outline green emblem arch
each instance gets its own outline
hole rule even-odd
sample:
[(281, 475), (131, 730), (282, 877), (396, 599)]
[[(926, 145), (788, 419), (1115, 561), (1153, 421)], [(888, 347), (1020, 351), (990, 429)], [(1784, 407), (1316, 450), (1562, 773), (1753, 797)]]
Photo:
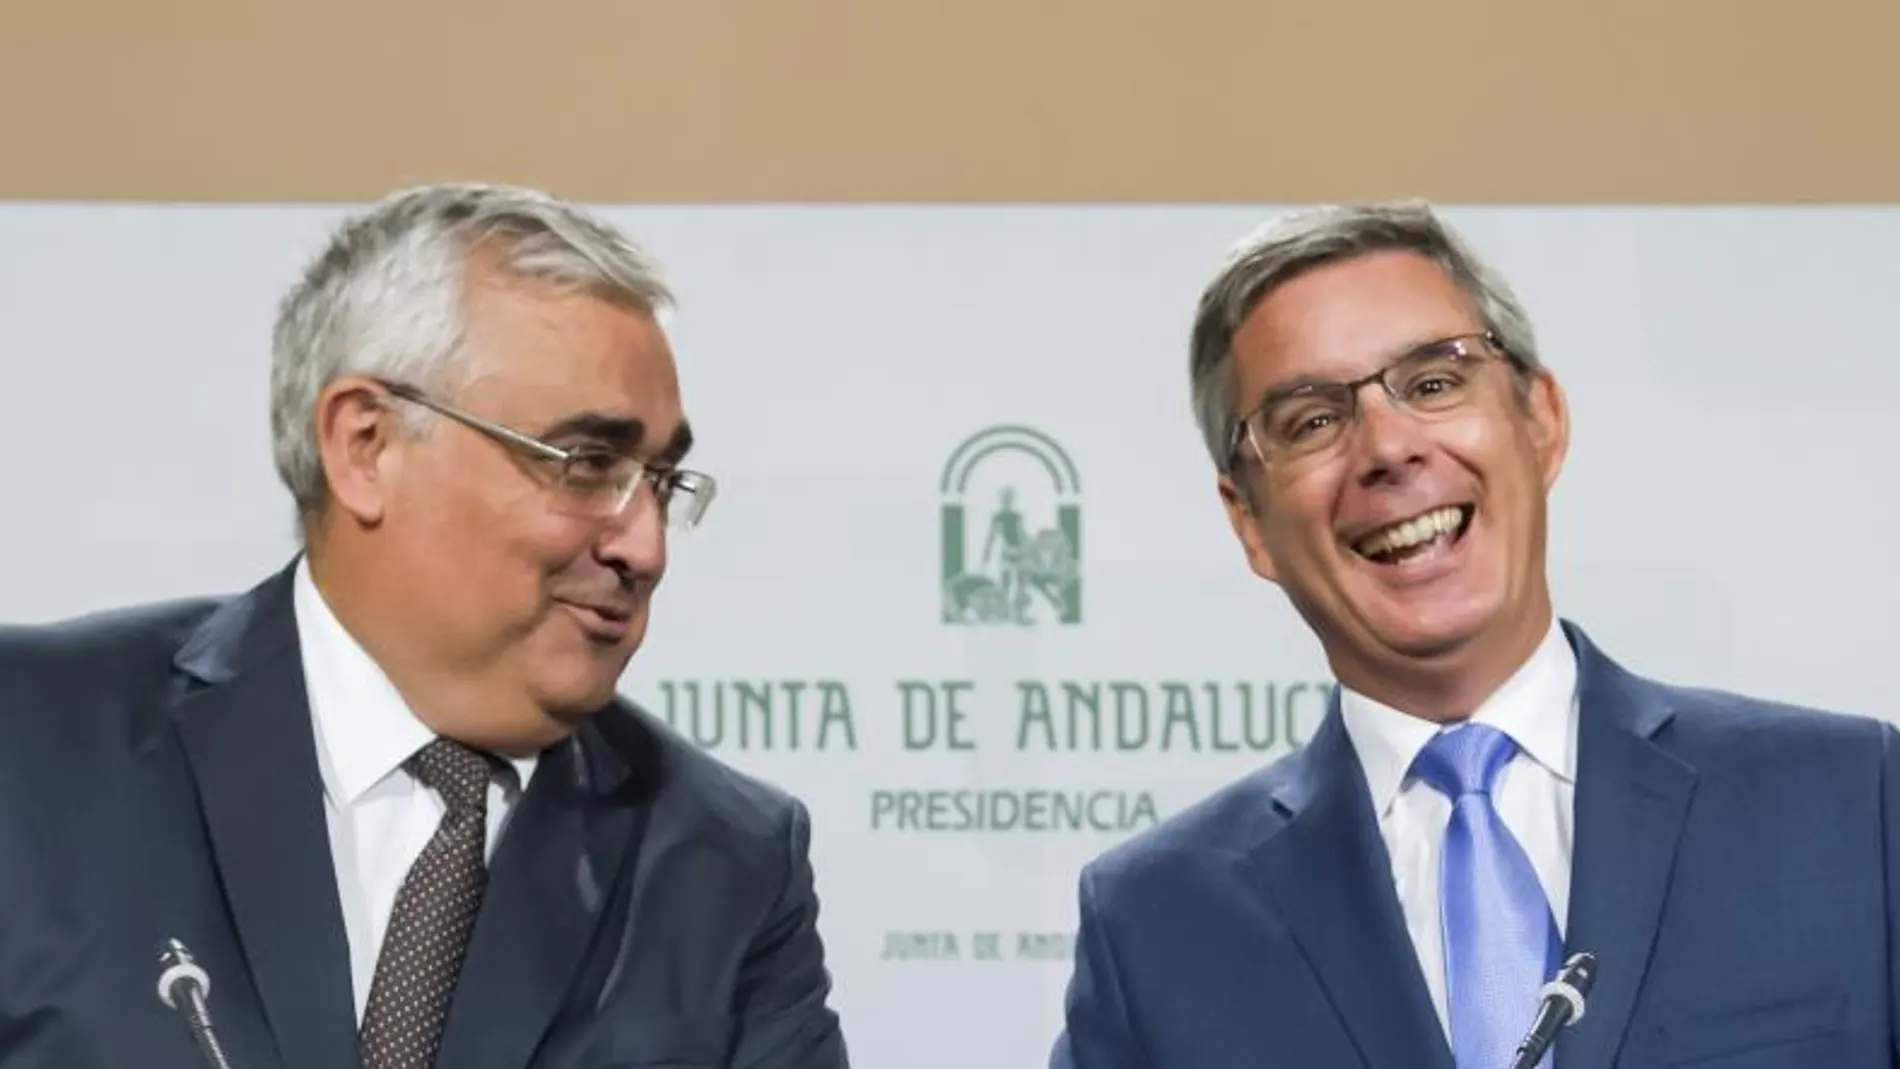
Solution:
[[(1034, 626), (1041, 623), (1078, 625), (1082, 618), (1080, 473), (1066, 451), (1048, 434), (1025, 425), (1007, 424), (989, 427), (969, 437), (952, 452), (940, 477), (941, 609), (943, 623), (964, 626)], [(1008, 458), (1008, 476), (987, 478)]]

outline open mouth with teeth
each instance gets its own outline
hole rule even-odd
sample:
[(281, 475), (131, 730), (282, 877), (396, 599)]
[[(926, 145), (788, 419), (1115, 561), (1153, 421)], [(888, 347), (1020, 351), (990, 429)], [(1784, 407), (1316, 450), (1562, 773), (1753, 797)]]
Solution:
[(1352, 541), (1352, 549), (1361, 556), (1378, 564), (1398, 564), (1452, 547), (1461, 539), (1469, 527), (1475, 508), (1469, 504), (1443, 507), (1373, 531)]

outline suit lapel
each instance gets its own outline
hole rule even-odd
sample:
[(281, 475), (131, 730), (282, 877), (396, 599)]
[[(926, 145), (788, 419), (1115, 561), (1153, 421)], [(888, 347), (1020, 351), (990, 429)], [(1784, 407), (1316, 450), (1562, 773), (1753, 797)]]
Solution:
[(1323, 725), (1297, 759), (1302, 767), (1275, 796), (1275, 803), (1289, 814), (1289, 823), (1248, 854), (1244, 864), (1303, 949), (1369, 1069), (1452, 1069), (1452, 1058), (1403, 920), (1388, 860), (1358, 761), (1339, 716), (1336, 697)]
[(1580, 705), (1571, 905), (1566, 940), (1569, 952), (1590, 951), (1598, 958), (1598, 977), (1583, 1019), (1559, 1039), (1559, 1064), (1589, 1066), (1608, 1065), (1622, 1041), (1646, 970), (1658, 927), (1678, 844), (1695, 786), (1695, 771), (1651, 741), (1672, 716), (1662, 690), (1625, 672), (1594, 648), (1579, 629), (1565, 625), (1579, 662)]
[(182, 698), (175, 709), (175, 725), (189, 763), (227, 905), (277, 1047), (278, 1061), (289, 1069), (326, 1069), (355, 1064), (354, 1018), (347, 948), (322, 804), (322, 789), (296, 637), (288, 570), (216, 612), (182, 649), (175, 664), (201, 684)]
[[(489, 882), (456, 991), (438, 1061), (462, 1069), (511, 1069), (527, 1064), (569, 995), (648, 810), (642, 803), (653, 783), (642, 764), (654, 754), (629, 712), (617, 705), (596, 717), (597, 722), (546, 753), (491, 859)], [(616, 731), (623, 736), (617, 743), (606, 741)]]

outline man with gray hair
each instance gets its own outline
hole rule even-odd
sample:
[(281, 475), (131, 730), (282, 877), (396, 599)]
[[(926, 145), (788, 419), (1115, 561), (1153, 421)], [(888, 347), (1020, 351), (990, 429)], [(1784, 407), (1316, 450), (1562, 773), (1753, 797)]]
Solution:
[(1568, 406), (1512, 290), (1424, 205), (1409, 202), (1294, 212), (1243, 245), (1204, 291), (1192, 336), (1189, 372), (1195, 409), (1227, 516), (1251, 570), (1278, 585), (1315, 634), (1339, 682), (1324, 721), (1305, 747), (1110, 851), (1082, 872), (1076, 958), (1054, 1069), (1528, 1069), (1532, 1066), (1889, 1069), (1900, 1062), (1894, 1021), (1900, 993), (1900, 734), (1878, 722), (1650, 681), (1621, 667), (1554, 611), (1546, 571), (1546, 500), (1569, 446)]
[[(681, 466), (692, 444), (668, 339), (657, 318), (672, 299), (649, 257), (604, 222), (533, 190), (454, 183), (405, 191), (345, 222), (284, 301), (274, 337), (270, 409), (276, 466), (293, 498), (304, 553), (245, 595), (142, 607), (42, 627), (0, 629), (0, 1063), (11, 1069), (191, 1069), (204, 1059), (245, 1069), (580, 1069), (613, 1064), (779, 1069), (846, 1069), (819, 931), (806, 809), (796, 799), (714, 761), (616, 694), (666, 565), (666, 531), (695, 527), (714, 498), (714, 479)], [(190, 1014), (189, 978), (210, 980), (210, 1030)]]

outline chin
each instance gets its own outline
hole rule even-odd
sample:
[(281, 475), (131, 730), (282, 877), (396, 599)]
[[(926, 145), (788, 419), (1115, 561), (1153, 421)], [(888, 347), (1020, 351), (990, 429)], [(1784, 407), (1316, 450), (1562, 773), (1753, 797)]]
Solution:
[(1494, 598), (1473, 598), (1447, 604), (1391, 605), (1362, 617), (1380, 645), (1407, 658), (1423, 660), (1440, 658), (1455, 653), (1485, 633), (1497, 616), (1499, 608)]
[(565, 721), (583, 719), (608, 705), (615, 697), (626, 658), (614, 658), (610, 665), (597, 655), (562, 659), (567, 663), (549, 667), (553, 670), (544, 672), (536, 688), (542, 699), (541, 703), (551, 714)]
[(1387, 632), (1380, 635), (1380, 644), (1392, 652), (1410, 660), (1421, 661), (1434, 660), (1452, 655), (1465, 646), (1476, 634), (1465, 630), (1451, 631), (1430, 631), (1415, 629), (1396, 633)]

